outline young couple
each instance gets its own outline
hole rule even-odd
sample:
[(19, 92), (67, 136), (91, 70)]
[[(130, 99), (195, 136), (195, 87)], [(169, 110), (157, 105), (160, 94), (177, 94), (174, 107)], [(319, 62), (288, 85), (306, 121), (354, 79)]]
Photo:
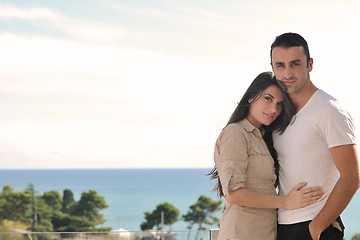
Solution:
[[(216, 141), (214, 157), (215, 166), (210, 174), (212, 179), (218, 179), (216, 188), (219, 194), (226, 198), (226, 208), (220, 220), (218, 240), (236, 239), (243, 240), (312, 240), (343, 239), (344, 229), (340, 216), (359, 187), (359, 166), (356, 148), (353, 121), (347, 112), (343, 110), (334, 98), (315, 86), (310, 79), (313, 64), (313, 60), (310, 56), (307, 43), (303, 37), (295, 33), (286, 33), (276, 37), (271, 47), (271, 64), (274, 74), (267, 72), (258, 75), (247, 90)], [(279, 194), (275, 193), (278, 187)]]

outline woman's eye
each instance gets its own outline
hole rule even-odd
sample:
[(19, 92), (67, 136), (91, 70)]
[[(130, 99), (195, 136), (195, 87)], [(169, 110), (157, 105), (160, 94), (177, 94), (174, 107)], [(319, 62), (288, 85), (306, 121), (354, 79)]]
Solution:
[(269, 97), (266, 97), (264, 98), (268, 101), (269, 101), (273, 100)]

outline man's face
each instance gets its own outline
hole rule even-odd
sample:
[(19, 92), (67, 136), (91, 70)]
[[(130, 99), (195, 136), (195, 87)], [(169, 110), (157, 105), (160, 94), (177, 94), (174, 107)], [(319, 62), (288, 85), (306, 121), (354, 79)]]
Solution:
[(311, 58), (307, 66), (306, 57), (302, 46), (295, 46), (293, 47), (286, 48), (280, 47), (274, 47), (272, 51), (272, 68), (275, 75), (277, 79), (281, 81), (287, 86), (288, 92), (291, 95), (300, 92), (303, 87), (310, 82), (309, 72), (311, 72), (312, 68), (313, 61)]

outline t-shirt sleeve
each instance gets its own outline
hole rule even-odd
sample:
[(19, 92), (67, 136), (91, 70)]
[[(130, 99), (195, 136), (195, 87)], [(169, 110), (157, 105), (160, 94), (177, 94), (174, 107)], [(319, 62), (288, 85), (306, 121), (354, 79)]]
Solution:
[(225, 195), (230, 193), (235, 190), (241, 188), (245, 186), (246, 173), (246, 169), (248, 165), (248, 161), (247, 144), (245, 136), (243, 131), (239, 128), (233, 128), (229, 127), (224, 129), (219, 139), (218, 145), (219, 163), (221, 166), (219, 173), (220, 180), (222, 185), (223, 191)]
[(329, 148), (344, 145), (351, 144), (355, 144), (355, 128), (353, 120), (351, 116), (348, 112), (344, 110), (338, 105), (337, 101), (330, 101), (330, 104), (326, 110), (326, 114), (325, 112), (322, 119), (322, 124), (319, 126), (322, 126), (322, 131), (324, 134), (325, 141), (327, 142)]

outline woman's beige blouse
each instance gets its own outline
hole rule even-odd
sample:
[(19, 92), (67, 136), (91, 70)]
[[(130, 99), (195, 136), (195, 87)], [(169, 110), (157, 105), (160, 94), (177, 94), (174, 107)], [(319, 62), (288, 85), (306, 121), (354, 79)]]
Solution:
[[(243, 188), (260, 193), (276, 195), (274, 185), (276, 178), (274, 167), (274, 161), (271, 156), (261, 135), (260, 131), (251, 124), (246, 119), (237, 123), (229, 124), (220, 134), (216, 142), (214, 158), (223, 190), (225, 196), (236, 189)], [(218, 240), (232, 239), (251, 240), (276, 240), (276, 209), (264, 209), (245, 207), (239, 205), (226, 203), (226, 208), (221, 218)]]

